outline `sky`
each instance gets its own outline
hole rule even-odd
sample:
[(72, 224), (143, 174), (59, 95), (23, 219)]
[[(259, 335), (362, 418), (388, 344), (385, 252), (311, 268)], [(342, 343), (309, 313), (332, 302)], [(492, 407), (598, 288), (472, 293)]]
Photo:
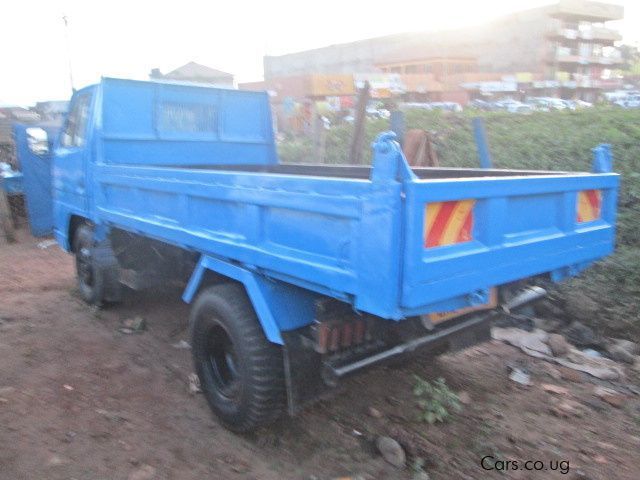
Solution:
[[(554, 2), (550, 0), (450, 0), (437, 2), (409, 0), (366, 0), (265, 1), (137, 0), (22, 0), (0, 2), (0, 104), (30, 105), (41, 100), (67, 99), (70, 95), (69, 63), (72, 67), (74, 87), (78, 88), (98, 81), (101, 76), (146, 79), (150, 70), (156, 67), (165, 73), (190, 61), (233, 73), (239, 82), (261, 80), (263, 74), (262, 61), (263, 55), (277, 55), (326, 45), (403, 32), (447, 29), (482, 23), (504, 14)], [(622, 32), (625, 43), (640, 44), (640, 2), (636, 0), (611, 0), (625, 6), (625, 20), (614, 26)], [(68, 19), (68, 29), (64, 28), (63, 15)]]

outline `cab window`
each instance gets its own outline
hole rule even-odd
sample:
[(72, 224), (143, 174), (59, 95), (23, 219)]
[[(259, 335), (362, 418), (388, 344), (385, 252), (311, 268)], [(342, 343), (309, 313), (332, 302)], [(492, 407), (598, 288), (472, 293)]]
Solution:
[(89, 110), (91, 96), (89, 92), (78, 94), (72, 105), (62, 137), (61, 141), (61, 145), (65, 147), (82, 147), (85, 143)]

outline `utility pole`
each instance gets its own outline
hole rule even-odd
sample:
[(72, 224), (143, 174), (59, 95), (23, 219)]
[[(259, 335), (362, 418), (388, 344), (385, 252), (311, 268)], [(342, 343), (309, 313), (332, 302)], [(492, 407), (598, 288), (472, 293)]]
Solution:
[(365, 81), (363, 88), (358, 89), (357, 103), (356, 103), (354, 123), (354, 133), (350, 143), (349, 164), (353, 165), (357, 165), (361, 164), (362, 158), (362, 150), (364, 145), (364, 141), (366, 120), (366, 110), (371, 94), (369, 81)]
[(67, 50), (68, 62), (68, 66), (69, 78), (72, 94), (75, 92), (73, 77), (72, 67), (71, 52), (70, 41), (68, 29), (68, 17), (63, 14), (62, 19), (64, 23), (65, 41)]

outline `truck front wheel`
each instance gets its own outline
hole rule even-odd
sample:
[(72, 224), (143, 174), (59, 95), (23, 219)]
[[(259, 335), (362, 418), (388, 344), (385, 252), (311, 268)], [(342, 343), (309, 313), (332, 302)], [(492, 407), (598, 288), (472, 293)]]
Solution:
[(207, 288), (198, 297), (191, 311), (190, 319), (192, 354), (203, 392), (211, 408), (228, 429), (238, 432), (246, 432), (273, 421), (283, 412), (285, 401), (283, 359), (280, 347), (268, 341), (263, 332), (250, 301), (242, 284), (223, 284)]
[(73, 250), (75, 253), (75, 259), (77, 278), (79, 291), (83, 300), (90, 304), (100, 304), (102, 300), (103, 283), (103, 278), (96, 266), (93, 258), (94, 242), (93, 230), (90, 225), (82, 224), (76, 229), (73, 244)]

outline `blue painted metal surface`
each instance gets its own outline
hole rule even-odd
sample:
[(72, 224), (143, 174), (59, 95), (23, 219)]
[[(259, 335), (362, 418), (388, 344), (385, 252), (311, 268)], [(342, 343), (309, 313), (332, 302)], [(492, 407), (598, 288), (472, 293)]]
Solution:
[[(615, 174), (586, 175), (582, 174), (567, 174), (559, 176), (484, 178), (432, 181), (420, 180), (407, 185), (407, 213), (405, 219), (405, 265), (401, 303), (407, 308), (416, 311), (438, 302), (459, 300), (475, 288), (485, 288), (599, 258), (611, 252), (614, 244), (615, 202), (619, 177)], [(425, 250), (423, 243), (422, 221), (425, 203), (456, 200), (476, 199), (473, 241)], [(603, 192), (602, 219), (580, 225), (576, 218), (577, 192), (596, 188)]]
[(613, 160), (611, 150), (611, 146), (608, 144), (602, 144), (592, 149), (593, 156), (593, 160), (592, 171), (595, 173), (609, 173), (613, 171)]
[[(59, 128), (48, 125), (34, 124), (26, 125), (16, 124), (14, 128), (17, 155), (20, 167), (24, 176), (24, 194), (31, 233), (35, 236), (43, 236), (50, 235), (53, 230), (53, 204), (51, 170), (53, 140), (57, 135)], [(49, 141), (49, 149), (47, 153), (36, 154), (30, 150), (27, 138), (27, 128), (41, 128), (46, 130)]]
[(311, 323), (314, 317), (314, 303), (320, 296), (305, 289), (271, 279), (242, 267), (208, 255), (202, 255), (190, 279), (183, 295), (183, 300), (188, 303), (192, 301), (198, 289), (204, 273), (207, 269), (237, 281), (244, 285), (268, 340), (278, 344), (284, 344), (281, 332), (295, 329)]
[(397, 135), (397, 140), (401, 146), (404, 144), (404, 138), (406, 131), (406, 125), (405, 112), (398, 110), (393, 110), (390, 115), (390, 129)]
[(474, 135), (479, 161), (482, 168), (488, 169), (492, 168), (492, 161), (488, 144), (483, 117), (474, 117), (472, 121), (473, 125)]
[(267, 93), (190, 86), (156, 82), (137, 82), (126, 80), (104, 79), (97, 92), (101, 99), (96, 105), (101, 111), (100, 138), (102, 162), (113, 165), (186, 165), (190, 166), (220, 164), (272, 164), (277, 162)]
[(7, 176), (0, 175), (0, 189), (4, 190), (8, 195), (19, 195), (24, 193), (24, 176), (22, 172), (16, 171), (12, 171), (11, 173), (6, 175)]
[[(84, 92), (92, 92), (85, 146), (74, 149), (79, 163), (70, 168), (63, 158), (69, 147), (59, 146), (55, 165), (56, 205), (56, 237), (67, 249), (70, 215), (80, 215), (90, 220), (103, 235), (114, 226), (202, 254), (183, 297), (189, 302), (197, 290), (205, 268), (244, 283), (269, 340), (281, 343), (280, 333), (312, 322), (311, 303), (320, 294), (351, 303), (354, 309), (397, 321), (409, 316), (473, 305), (492, 287), (538, 274), (571, 275), (613, 250), (618, 176), (599, 166), (601, 173), (554, 173), (498, 175), (489, 173), (429, 179), (429, 168), (416, 175), (407, 164), (393, 133), (381, 134), (373, 146), (373, 164), (368, 177), (297, 174), (230, 168), (205, 168), (219, 164), (268, 166), (276, 163), (267, 94), (108, 79)], [(472, 240), (462, 243), (432, 248), (425, 248), (425, 209), (429, 203), (475, 199)], [(602, 218), (589, 223), (576, 222), (577, 192), (594, 188), (602, 192)], [(82, 192), (76, 188), (78, 180), (85, 183)], [(71, 201), (74, 191), (82, 201)]]

